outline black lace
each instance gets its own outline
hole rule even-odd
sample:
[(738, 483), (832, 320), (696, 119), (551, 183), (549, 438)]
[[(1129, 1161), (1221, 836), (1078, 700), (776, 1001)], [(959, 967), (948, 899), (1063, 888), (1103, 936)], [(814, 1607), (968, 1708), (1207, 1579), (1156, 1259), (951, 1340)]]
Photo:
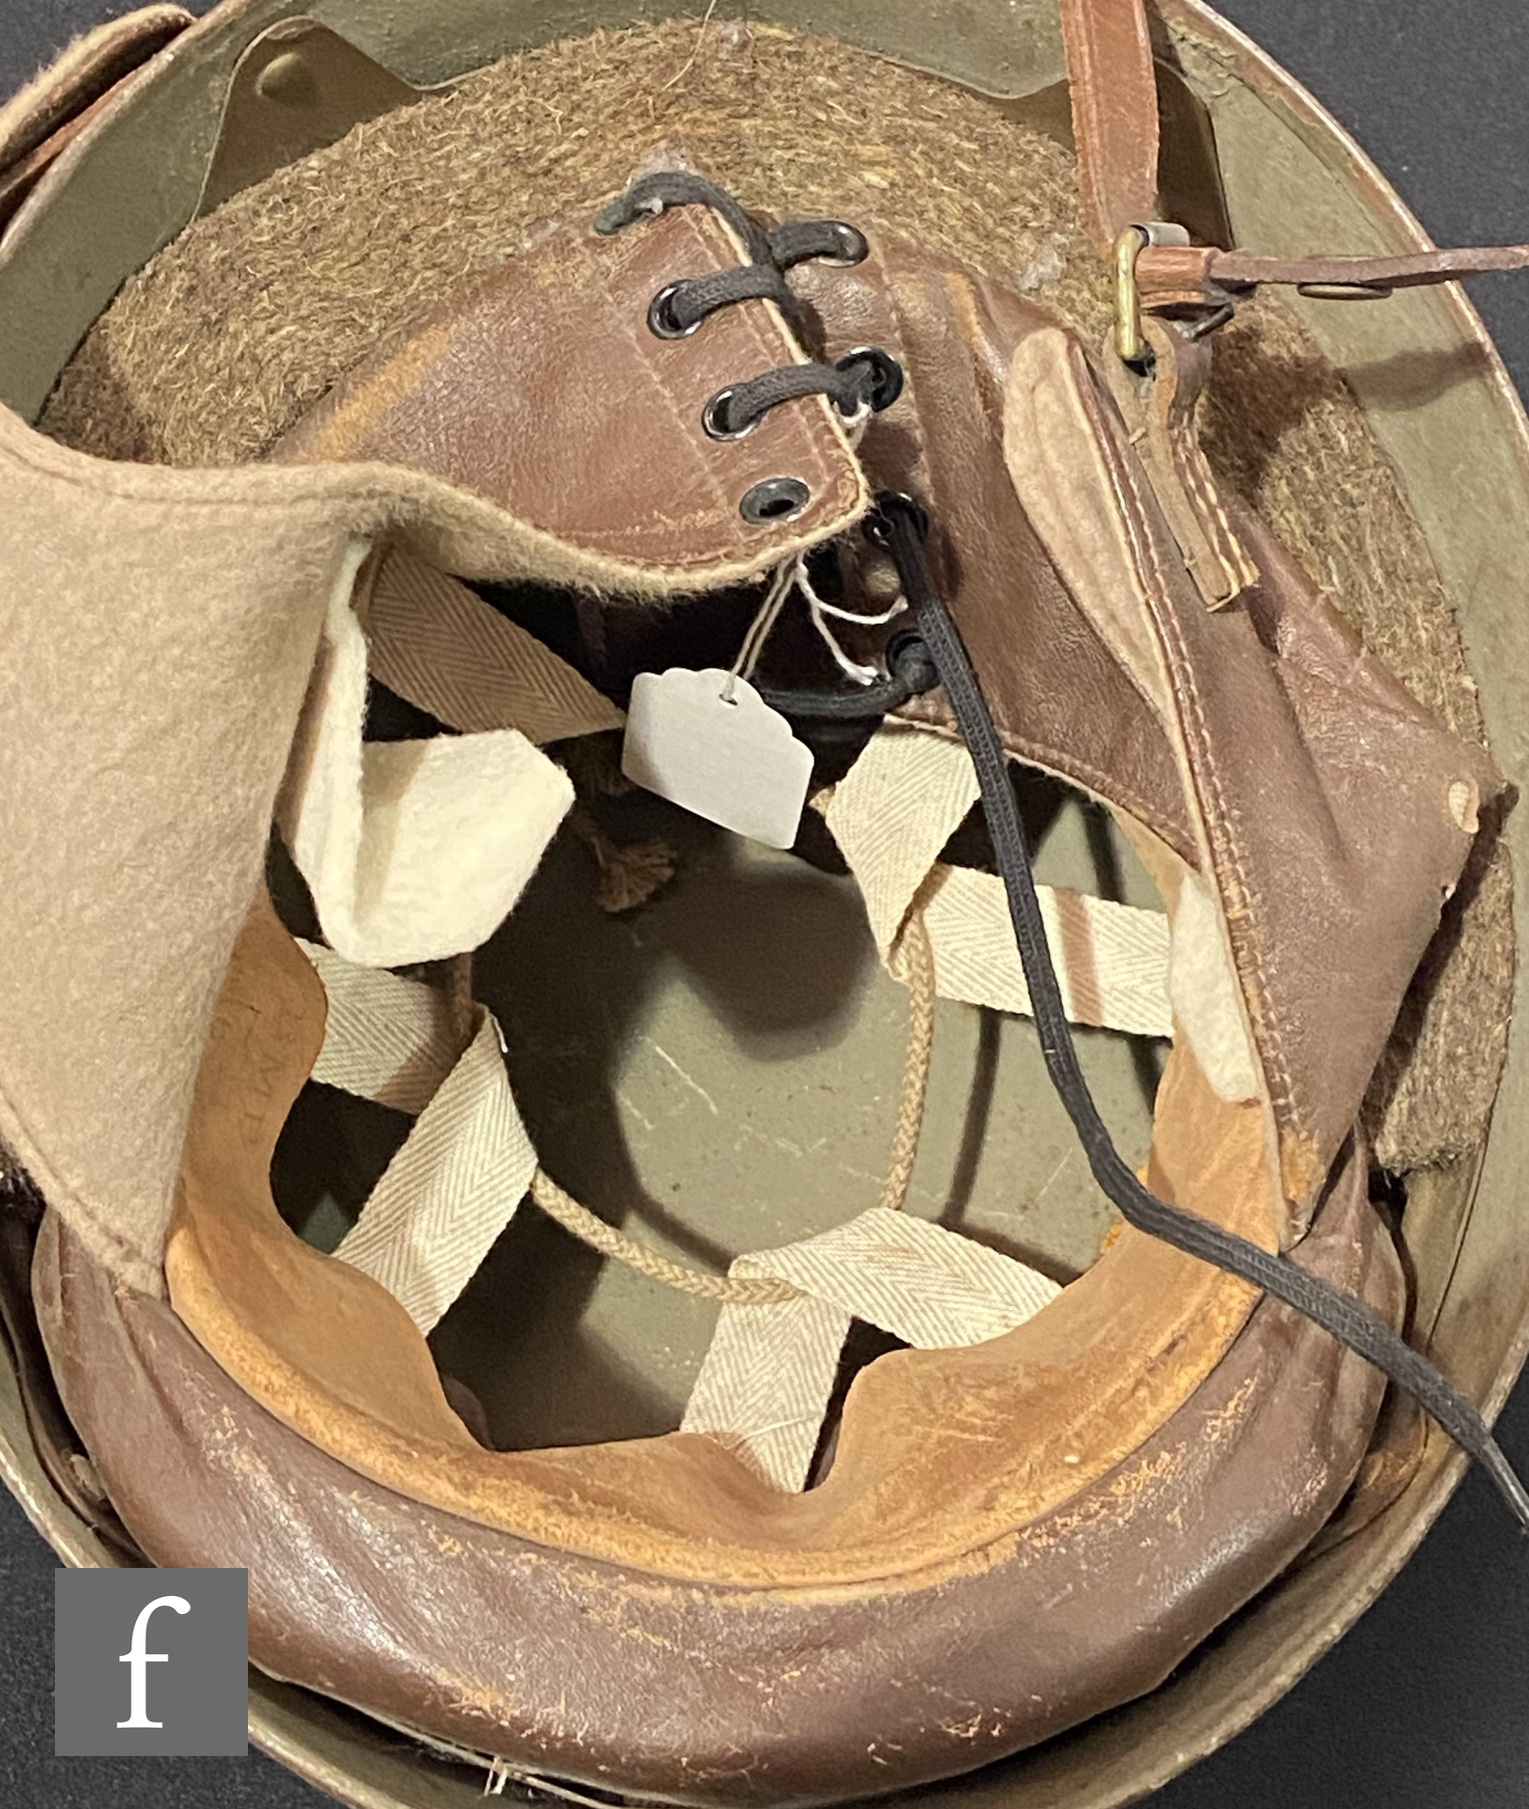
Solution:
[(1084, 1079), (1057, 979), (1001, 741), (961, 638), (931, 581), (925, 551), (928, 522), (922, 507), (905, 497), (883, 494), (865, 525), (867, 536), (890, 553), (978, 775), (983, 807), (1008, 905), (1048, 1075), (1076, 1130), (1096, 1182), (1131, 1226), (1247, 1281), (1317, 1324), (1412, 1395), (1462, 1449), (1483, 1467), (1520, 1523), (1529, 1529), (1529, 1497), (1476, 1406), (1434, 1366), (1357, 1298), (1331, 1285), (1294, 1262), (1158, 1198), (1146, 1188), (1117, 1150)]
[[(750, 262), (729, 269), (670, 282), (653, 297), (648, 313), (649, 328), (660, 338), (680, 339), (697, 331), (721, 308), (764, 298), (777, 304), (799, 333), (803, 326), (800, 305), (784, 274), (789, 268), (811, 259), (854, 265), (869, 255), (866, 239), (855, 227), (833, 220), (790, 222), (770, 230), (762, 226), (724, 189), (690, 172), (659, 172), (639, 179), (595, 216), (595, 231), (608, 236), (673, 206), (700, 205), (714, 210), (743, 242)], [(834, 363), (819, 361), (782, 366), (723, 388), (706, 403), (701, 420), (711, 438), (735, 439), (752, 432), (771, 409), (804, 396), (824, 394), (847, 419), (887, 408), (901, 392), (903, 376), (899, 363), (881, 347), (857, 347)]]
[(889, 640), (886, 650), (887, 676), (871, 684), (831, 691), (771, 687), (755, 680), (754, 689), (769, 706), (792, 720), (855, 721), (884, 716), (933, 688), (940, 681), (935, 665), (921, 636), (905, 630)]

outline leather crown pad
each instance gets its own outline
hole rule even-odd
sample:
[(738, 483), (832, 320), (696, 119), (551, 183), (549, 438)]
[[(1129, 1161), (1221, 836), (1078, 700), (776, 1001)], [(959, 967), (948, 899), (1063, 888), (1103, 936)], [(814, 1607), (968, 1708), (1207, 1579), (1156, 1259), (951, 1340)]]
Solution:
[[(589, 223), (560, 227), (474, 285), (459, 290), (345, 377), (278, 445), (272, 456), (284, 462), (377, 461), (413, 467), (483, 496), (576, 553), (591, 586), (640, 592), (700, 589), (748, 578), (851, 525), (868, 506), (867, 488), (838, 414), (823, 396), (807, 396), (772, 408), (755, 429), (735, 439), (713, 438), (702, 425), (705, 406), (718, 392), (771, 368), (807, 360), (775, 304), (758, 299), (724, 308), (684, 338), (662, 339), (647, 324), (652, 298), (675, 280), (721, 272), (748, 260), (742, 245), (708, 208), (674, 207), (612, 236), (596, 235)], [(784, 476), (806, 486), (806, 499), (791, 513), (751, 522), (739, 507), (756, 486)]]

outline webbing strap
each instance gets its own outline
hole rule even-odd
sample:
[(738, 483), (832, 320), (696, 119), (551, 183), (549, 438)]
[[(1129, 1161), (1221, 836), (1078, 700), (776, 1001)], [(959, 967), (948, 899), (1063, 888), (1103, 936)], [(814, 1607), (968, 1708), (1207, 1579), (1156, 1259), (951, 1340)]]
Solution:
[[(389, 753), (415, 777), (381, 827), (404, 859), (425, 860), (425, 832), (406, 834), (411, 812), (437, 811), (436, 844), (475, 836), (479, 810), (514, 806), (492, 788), (485, 807), (486, 750), (511, 749), (534, 800), (544, 790), (546, 759), (530, 745), (619, 725), (621, 713), (538, 641), (496, 613), (464, 585), (402, 552), (393, 552), (367, 565), (352, 602), (332, 612), (328, 667), (316, 687), (314, 739), (330, 743), (311, 757), (297, 825), (311, 883), (339, 873), (339, 888), (315, 885), (322, 925), (331, 938), (349, 886), (365, 867), (344, 844), (366, 812), (364, 783), (336, 809), (337, 769)], [(754, 1306), (789, 1293), (779, 1280), (692, 1275), (597, 1220), (541, 1174), (512, 1097), (496, 1026), (479, 1007), (466, 1050), (445, 999), (431, 989), (359, 960), (346, 947), (308, 950), (330, 994), (328, 1033), (315, 1078), (415, 1114), (418, 1121), (336, 1254), (374, 1275), (428, 1331), (461, 1292), (527, 1191), (576, 1235), (662, 1281)], [(1011, 1011), (1028, 1010), (1028, 995), (1007, 931), (998, 879), (944, 865), (935, 858), (976, 798), (976, 778), (965, 749), (947, 738), (888, 724), (828, 799), (825, 814), (864, 890), (879, 954), (914, 995), (912, 1042), (885, 1205), (899, 1203), (910, 1182), (927, 1077), (934, 992)], [(1084, 1022), (1168, 1035), (1166, 919), (1073, 894), (1047, 892), (1045, 908), (1069, 960), (1070, 999)], [(473, 733), (423, 743), (361, 744), (366, 656), (376, 676), (450, 725), (475, 724)], [(445, 911), (460, 929), (459, 902), (440, 893), (473, 855), (469, 847), (449, 866), (384, 875), (369, 925)], [(556, 820), (510, 838), (491, 833), (491, 859), (510, 851), (528, 874)]]
[(486, 604), (468, 586), (404, 549), (393, 549), (376, 568), (358, 605), (363, 613), (372, 674), (395, 693), (462, 732), (487, 732), (512, 726), (537, 745), (623, 726), (624, 713), (534, 636)]
[(689, 1402), (681, 1430), (711, 1435), (775, 1488), (790, 1492), (805, 1488), (837, 1377), (844, 1342), (855, 1319), (875, 1326), (917, 1349), (963, 1347), (1001, 1336), (1034, 1315), (1061, 1292), (1057, 1283), (1012, 1258), (934, 1223), (876, 1206), (829, 1232), (783, 1248), (739, 1257), (729, 1271), (733, 1276), (774, 1277), (794, 1284), (800, 1294), (782, 1303), (725, 1306)]
[(424, 1333), (430, 1331), (464, 1288), (524, 1198), (536, 1168), (536, 1156), (513, 1099), (498, 1025), (490, 1013), (477, 1006), (472, 1038), (459, 1054), (444, 1021), (442, 996), (424, 984), (354, 966), (325, 950), (304, 944), (329, 994), (330, 1012), (314, 1079), (416, 1113), (416, 1122), (334, 1254), (370, 1275), (398, 1299)]
[[(907, 980), (906, 926), (915, 906), (931, 943), (940, 997), (1029, 1016), (1030, 996), (1010, 929), (1003, 882), (997, 875), (943, 863), (937, 858), (978, 797), (977, 776), (965, 746), (936, 731), (889, 720), (822, 805), (825, 819), (861, 889), (878, 953), (893, 976)], [(1068, 1014), (1072, 1021), (1140, 1035), (1170, 1037), (1174, 1031), (1168, 984), (1170, 932), (1167, 916), (1065, 889), (1039, 887), (1041, 903), (1052, 939)]]

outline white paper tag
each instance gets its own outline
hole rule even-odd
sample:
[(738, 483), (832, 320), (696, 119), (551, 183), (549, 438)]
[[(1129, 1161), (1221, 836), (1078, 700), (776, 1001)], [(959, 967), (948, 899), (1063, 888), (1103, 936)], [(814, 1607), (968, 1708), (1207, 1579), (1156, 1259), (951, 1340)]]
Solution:
[(721, 670), (671, 669), (661, 674), (639, 674), (633, 684), (622, 756), (622, 772), (633, 782), (707, 820), (771, 847), (787, 849), (794, 844), (811, 777), (812, 751), (794, 737), (787, 719), (769, 707), (750, 684)]

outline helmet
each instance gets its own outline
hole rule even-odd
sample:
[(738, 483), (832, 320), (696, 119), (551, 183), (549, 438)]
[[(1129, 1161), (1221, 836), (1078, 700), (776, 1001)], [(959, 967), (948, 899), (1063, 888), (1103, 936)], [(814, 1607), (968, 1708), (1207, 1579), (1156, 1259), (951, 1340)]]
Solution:
[(1433, 249), (1312, 103), (1201, 7), (1092, 0), (963, 13), (961, 31), (826, 4), (786, 26), (702, 18), (552, 40), (528, 10), (467, 3), (406, 21), (366, 0), (324, 14), (229, 0), (191, 27), (161, 8), (107, 30), (17, 103), (0, 276), (7, 852), (0, 1128), (9, 1149), (6, 1472), (71, 1560), (248, 1567), (255, 1737), (350, 1800), (421, 1765), (624, 1800), (818, 1802), (913, 1787), (991, 1762), (1006, 1801), (1120, 1803), (1226, 1736), (1297, 1676), (1399, 1565), (1472, 1453), (1526, 1521), (1529, 1503), (1486, 1427), (1520, 1361), (1527, 1288), (1513, 1256), (1511, 1066), (1510, 754), (1491, 736), (1503, 671), (1468, 671), (1459, 635), (1512, 652), (1516, 521), (1458, 493), (1465, 435), (1483, 494), (1523, 493), (1518, 406), (1452, 278), (1529, 254)]

